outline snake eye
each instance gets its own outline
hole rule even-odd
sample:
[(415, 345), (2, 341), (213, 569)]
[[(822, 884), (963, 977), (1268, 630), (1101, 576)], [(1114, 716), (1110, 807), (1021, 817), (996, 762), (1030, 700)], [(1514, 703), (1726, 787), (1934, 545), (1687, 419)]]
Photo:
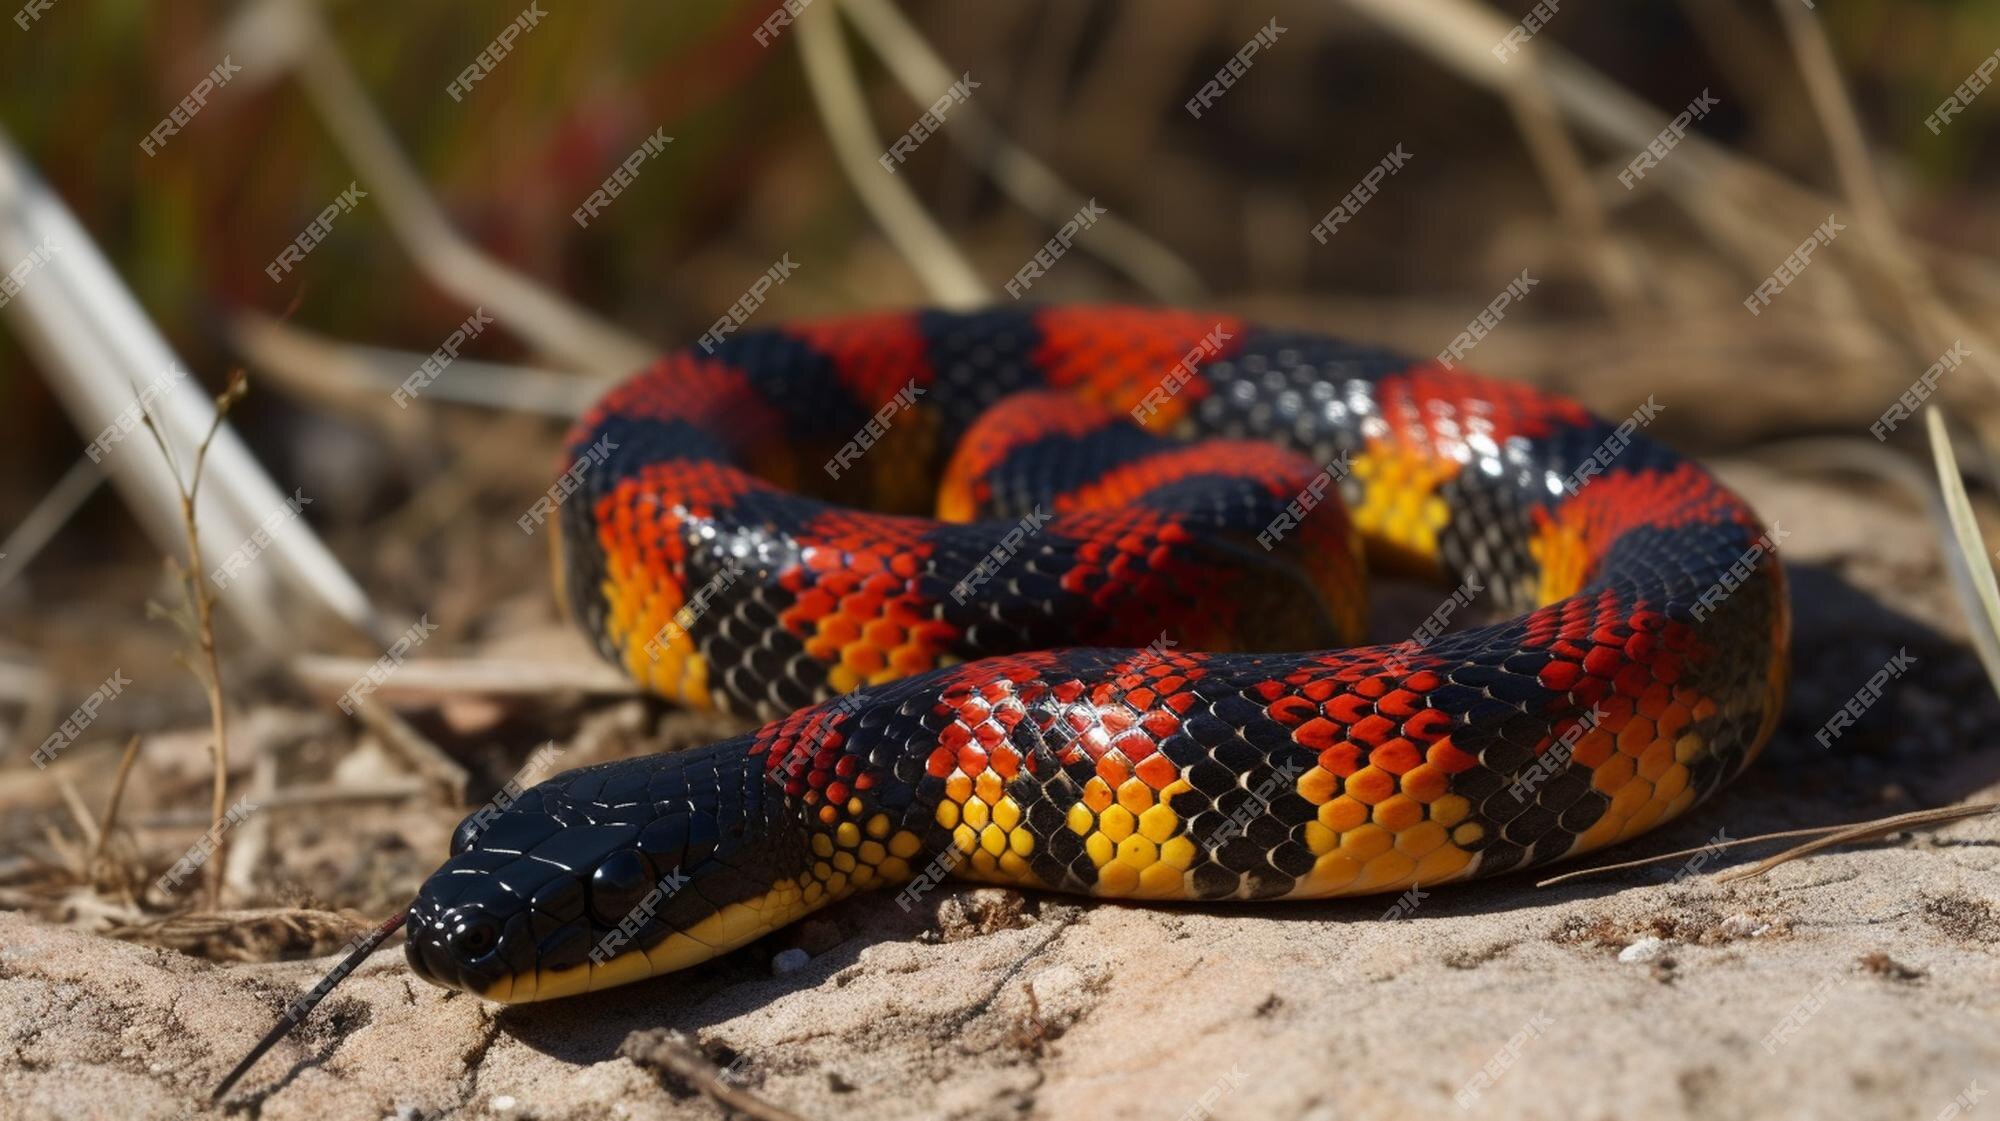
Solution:
[(601, 862), (593, 872), (590, 882), (590, 900), (594, 917), (609, 926), (622, 922), (650, 889), (650, 865), (636, 850), (623, 849), (615, 852)]
[(488, 915), (480, 914), (461, 923), (450, 937), (450, 945), (454, 953), (464, 962), (476, 962), (491, 952), (498, 945), (500, 925)]

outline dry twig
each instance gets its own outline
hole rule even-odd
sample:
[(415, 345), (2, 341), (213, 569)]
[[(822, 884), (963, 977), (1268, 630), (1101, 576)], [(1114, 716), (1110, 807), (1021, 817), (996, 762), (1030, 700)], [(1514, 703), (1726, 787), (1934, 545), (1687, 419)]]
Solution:
[(198, 646), (203, 661), (200, 666), (186, 657), (185, 651), (177, 651), (174, 657), (203, 683), (210, 709), (213, 767), (211, 829), (215, 831), (217, 850), (204, 865), (208, 910), (219, 908), (222, 883), (221, 873), (228, 840), (223, 826), (226, 811), (227, 775), (226, 711), (213, 623), (214, 596), (208, 584), (196, 521), (197, 501), (209, 450), (231, 407), (247, 393), (248, 382), (240, 369), (231, 372), (226, 388), (214, 400), (214, 415), (206, 434), (197, 446), (190, 475), (184, 476), (164, 435), (141, 397), (142, 420), (166, 461), (178, 494), (187, 548), (187, 563), (183, 566), (169, 557), (167, 562), (182, 590), (183, 602), (180, 614), (150, 604), (158, 613), (174, 621)]

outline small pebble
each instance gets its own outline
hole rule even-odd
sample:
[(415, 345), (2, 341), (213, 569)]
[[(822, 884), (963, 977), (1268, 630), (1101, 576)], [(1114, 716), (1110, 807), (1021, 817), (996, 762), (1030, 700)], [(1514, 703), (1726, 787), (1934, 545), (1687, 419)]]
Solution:
[(516, 1105), (516, 1099), (510, 1095), (500, 1095), (492, 1099), (491, 1105), (494, 1110), (503, 1112), (512, 1110)]
[(1746, 914), (1736, 914), (1725, 918), (1721, 925), (1722, 933), (1731, 938), (1758, 937), (1772, 929), (1770, 924)]
[(1640, 963), (1652, 961), (1662, 956), (1678, 943), (1672, 940), (1655, 937), (1647, 937), (1639, 940), (1621, 950), (1618, 955), (1618, 960), (1623, 963)]
[(812, 959), (804, 949), (791, 948), (774, 955), (771, 962), (771, 968), (774, 975), (784, 975), (804, 968)]

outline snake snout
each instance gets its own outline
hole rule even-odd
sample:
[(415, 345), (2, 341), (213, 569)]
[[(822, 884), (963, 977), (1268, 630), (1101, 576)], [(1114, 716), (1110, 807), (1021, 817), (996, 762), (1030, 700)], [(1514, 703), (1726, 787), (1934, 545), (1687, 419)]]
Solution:
[(521, 967), (514, 959), (526, 945), (521, 932), (511, 929), (516, 925), (477, 901), (446, 905), (430, 897), (428, 890), (413, 904), (408, 922), (407, 958), (413, 970), (430, 982), (484, 994)]

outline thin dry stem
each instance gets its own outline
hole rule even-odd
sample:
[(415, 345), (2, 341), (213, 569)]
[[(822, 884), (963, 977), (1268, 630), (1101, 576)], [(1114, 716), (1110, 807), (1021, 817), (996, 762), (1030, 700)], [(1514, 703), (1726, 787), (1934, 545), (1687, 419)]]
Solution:
[(833, 9), (808, 11), (798, 21), (798, 47), (809, 90), (842, 171), (894, 246), (939, 304), (960, 309), (977, 306), (990, 300), (990, 290), (956, 245), (918, 201), (902, 177), (883, 173), (874, 154), (884, 150), (871, 120)]
[(114, 827), (129, 774), (136, 760), (141, 743), (141, 737), (135, 733), (130, 738), (121, 758), (105, 810), (98, 827), (98, 834), (92, 848), (89, 864), (93, 872), (101, 859), (108, 839)]
[(192, 479), (184, 479), (167, 440), (140, 398), (143, 422), (168, 463), (179, 498), (184, 533), (188, 551), (188, 564), (178, 572), (185, 604), (193, 614), (205, 672), (190, 667), (203, 682), (210, 710), (213, 765), (211, 827), (217, 837), (217, 849), (203, 867), (207, 908), (219, 909), (222, 889), (222, 868), (227, 849), (227, 833), (223, 826), (227, 810), (227, 717), (213, 619), (214, 599), (206, 581), (195, 505), (208, 452), (230, 409), (247, 392), (248, 382), (240, 369), (231, 372), (226, 388), (214, 399), (215, 414), (195, 453)]

